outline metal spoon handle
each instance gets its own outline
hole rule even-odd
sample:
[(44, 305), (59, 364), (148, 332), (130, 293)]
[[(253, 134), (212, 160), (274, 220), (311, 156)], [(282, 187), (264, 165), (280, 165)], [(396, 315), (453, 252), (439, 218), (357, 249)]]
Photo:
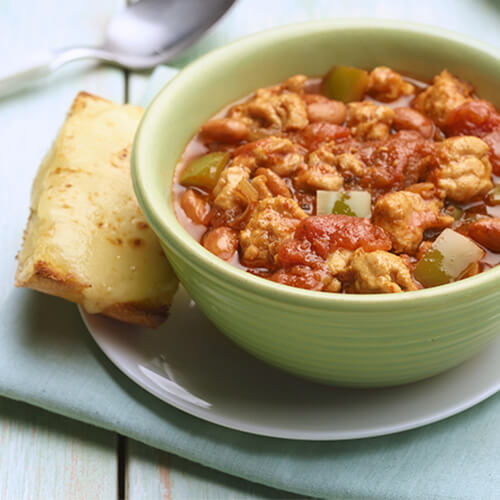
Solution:
[(25, 66), (9, 76), (3, 77), (0, 80), (0, 98), (25, 89), (36, 84), (38, 82), (49, 75), (54, 69), (53, 62), (55, 58), (55, 54), (51, 52), (46, 52), (37, 55), (35, 60), (31, 61), (31, 64)]
[(11, 75), (4, 77), (0, 77), (0, 99), (4, 97), (39, 84), (53, 72), (68, 62), (79, 59), (90, 58), (100, 59), (106, 61), (111, 62), (109, 52), (98, 47), (70, 47), (36, 54), (31, 62)]

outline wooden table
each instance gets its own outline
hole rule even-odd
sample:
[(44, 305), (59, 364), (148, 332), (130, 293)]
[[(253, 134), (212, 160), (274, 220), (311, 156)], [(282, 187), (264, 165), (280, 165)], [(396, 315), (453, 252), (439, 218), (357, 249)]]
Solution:
[(244, 481), (203, 467), (109, 432), (49, 413), (18, 402), (0, 398), (0, 499), (5, 500), (106, 500), (113, 499), (144, 500), (186, 500), (211, 499), (215, 500), (286, 499), (299, 497)]
[[(152, 500), (297, 498), (293, 495), (259, 486), (213, 471), (108, 432), (19, 403), (0, 398), (0, 500), (35, 499), (104, 499), (119, 498)], [(54, 137), (72, 100), (78, 91), (85, 90), (119, 102), (136, 101), (142, 93), (148, 74), (135, 74), (118, 69), (81, 62), (62, 70), (51, 84), (0, 103), (0, 122), (3, 168), (19, 169), (19, 181), (26, 185), (26, 199), (18, 201), (28, 207), (29, 187), (41, 159)], [(0, 46), (3, 50), (1, 71), (13, 66), (18, 59), (24, 60), (27, 54), (42, 48), (99, 43), (111, 14), (125, 5), (126, 0), (75, 0), (68, 2), (57, 0), (23, 0), (0, 0)], [(291, 8), (291, 2), (297, 8), (288, 21), (304, 20), (307, 11), (312, 18), (354, 15), (404, 18), (441, 25), (470, 34), (494, 43), (498, 36), (496, 0), (474, 0), (413, 1), (361, 0), (352, 3), (329, 0), (281, 1)], [(1, 236), (20, 240), (22, 234)], [(278, 9), (278, 3), (270, 2), (269, 9)], [(266, 27), (269, 19), (265, 16), (261, 27)]]

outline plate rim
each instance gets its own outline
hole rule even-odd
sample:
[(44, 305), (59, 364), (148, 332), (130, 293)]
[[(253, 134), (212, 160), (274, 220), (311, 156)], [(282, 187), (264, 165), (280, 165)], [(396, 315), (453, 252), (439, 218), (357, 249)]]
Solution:
[[(165, 392), (152, 385), (145, 384), (126, 363), (121, 362), (118, 355), (105, 343), (92, 326), (93, 317), (100, 316), (86, 312), (82, 307), (78, 306), (81, 318), (90, 335), (107, 358), (125, 375), (137, 385), (161, 401), (191, 416), (195, 417), (211, 424), (215, 424), (230, 430), (268, 438), (309, 441), (342, 441), (363, 439), (386, 436), (426, 426), (446, 419), (470, 409), (500, 391), (500, 376), (496, 383), (477, 393), (475, 397), (469, 398), (458, 405), (448, 406), (441, 411), (435, 412), (429, 415), (394, 424), (372, 428), (368, 427), (358, 431), (292, 431), (273, 428), (273, 432), (266, 431), (262, 425), (250, 425), (246, 423), (241, 424), (238, 420), (231, 420), (215, 413), (208, 413), (202, 408), (186, 403), (181, 399), (165, 397)], [(500, 342), (500, 338), (496, 338), (491, 342)], [(126, 325), (134, 329), (134, 325)], [(452, 370), (460, 370), (460, 366)], [(346, 391), (350, 388), (341, 388)], [(481, 356), (480, 352), (475, 356)], [(431, 378), (438, 378), (439, 375)]]

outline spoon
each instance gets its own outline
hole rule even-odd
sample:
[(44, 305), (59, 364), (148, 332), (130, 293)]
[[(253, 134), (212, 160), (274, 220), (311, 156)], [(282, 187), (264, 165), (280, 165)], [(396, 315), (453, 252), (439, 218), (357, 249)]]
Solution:
[(100, 46), (92, 47), (69, 47), (48, 51), (33, 65), (4, 78), (0, 78), (0, 98), (31, 86), (68, 62), (80, 59), (92, 58), (133, 70), (145, 70), (167, 61), (194, 43), (231, 7), (235, 0), (141, 0), (116, 13), (109, 22), (104, 43)]

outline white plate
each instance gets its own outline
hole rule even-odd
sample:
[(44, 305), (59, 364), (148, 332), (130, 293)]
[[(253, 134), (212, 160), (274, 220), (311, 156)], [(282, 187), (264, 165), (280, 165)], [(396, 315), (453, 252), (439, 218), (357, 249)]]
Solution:
[(81, 314), (95, 340), (109, 358), (128, 376), (145, 389), (167, 403), (197, 417), (229, 428), (261, 435), (283, 438), (313, 440), (339, 440), (370, 437), (398, 432), (438, 421), (469, 408), (500, 390), (500, 336), (485, 351), (458, 367), (446, 373), (415, 384), (385, 389), (343, 389), (312, 383), (277, 370), (255, 359), (230, 342), (210, 324), (184, 290), (180, 290), (175, 299), (170, 317), (163, 327), (154, 331), (131, 326), (97, 315)]

